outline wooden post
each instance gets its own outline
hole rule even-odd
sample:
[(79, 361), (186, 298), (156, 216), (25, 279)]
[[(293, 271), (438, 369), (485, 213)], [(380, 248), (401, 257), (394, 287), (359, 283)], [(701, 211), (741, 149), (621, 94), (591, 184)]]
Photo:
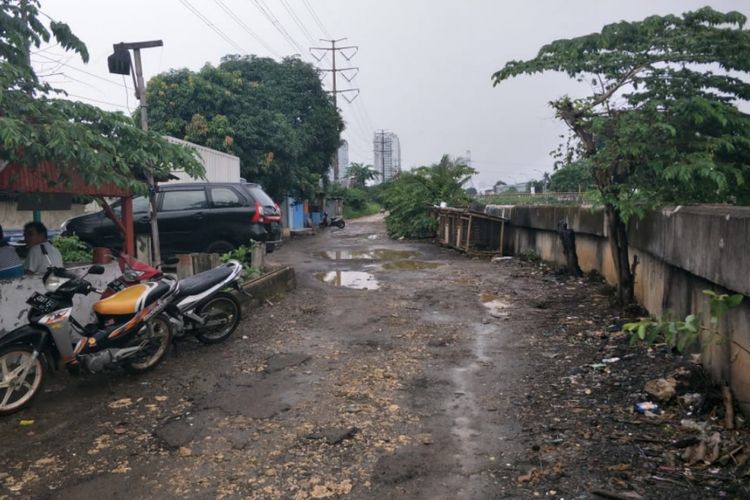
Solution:
[(470, 249), (471, 236), (472, 228), (472, 215), (469, 215), (468, 221), (467, 236), (466, 240), (465, 249), (466, 253), (469, 253)]
[(135, 240), (133, 218), (133, 202), (132, 197), (123, 197), (121, 200), (121, 209), (122, 223), (124, 230), (124, 239), (123, 250), (128, 256), (135, 257)]

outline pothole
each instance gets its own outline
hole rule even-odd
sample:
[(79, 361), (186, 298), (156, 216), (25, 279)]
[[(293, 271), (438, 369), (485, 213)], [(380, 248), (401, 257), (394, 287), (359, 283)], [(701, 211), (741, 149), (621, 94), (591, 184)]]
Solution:
[(318, 256), (331, 260), (385, 260), (408, 259), (413, 257), (420, 256), (419, 252), (414, 251), (378, 249), (372, 250), (332, 250), (320, 252)]
[(412, 270), (433, 269), (442, 266), (442, 264), (433, 262), (429, 262), (414, 260), (400, 260), (402, 261), (389, 262), (382, 265), (383, 269), (396, 270)]
[(374, 290), (380, 287), (379, 283), (371, 273), (356, 271), (330, 271), (328, 272), (319, 272), (314, 274), (315, 278), (323, 282), (336, 287), (342, 287), (355, 289)]

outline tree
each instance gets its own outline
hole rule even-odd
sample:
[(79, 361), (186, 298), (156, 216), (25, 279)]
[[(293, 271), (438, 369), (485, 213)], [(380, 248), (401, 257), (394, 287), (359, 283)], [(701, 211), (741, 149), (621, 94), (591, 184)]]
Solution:
[(572, 192), (587, 191), (596, 187), (592, 176), (590, 164), (584, 160), (579, 160), (564, 165), (557, 168), (550, 178), (549, 190), (555, 192)]
[(207, 65), (197, 72), (184, 69), (159, 74), (149, 81), (147, 93), (151, 128), (161, 132), (240, 156), (243, 177), (261, 184), (276, 199), (288, 194), (305, 197), (314, 195), (321, 179), (328, 171), (332, 157), (337, 151), (342, 121), (330, 98), (323, 89), (315, 68), (292, 56), (279, 62), (269, 58), (231, 55), (223, 58), (218, 66)]
[(156, 133), (143, 131), (136, 127), (132, 119), (124, 114), (107, 112), (93, 106), (55, 97), (65, 93), (40, 81), (29, 61), (30, 49), (54, 38), (64, 50), (74, 52), (86, 63), (89, 56), (85, 44), (73, 34), (66, 24), (53, 21), (47, 26), (39, 20), (38, 0), (16, 2), (0, 1), (0, 138), (0, 163), (9, 162), (34, 170), (41, 162), (51, 162), (59, 167), (60, 178), (47, 179), (50, 184), (70, 184), (73, 170), (88, 183), (95, 185), (110, 182), (123, 188), (145, 193), (144, 172), (150, 172), (157, 177), (164, 176), (176, 165), (193, 176), (203, 175), (203, 169), (192, 150), (169, 143)]
[(476, 188), (472, 187), (470, 187), (465, 189), (465, 193), (469, 196), (477, 196), (478, 193)]
[(387, 185), (381, 199), (390, 213), (385, 220), (388, 233), (394, 237), (425, 237), (433, 235), (436, 229), (436, 221), (429, 213), (429, 208), (444, 201), (450, 206), (460, 206), (470, 202), (470, 197), (464, 192), (463, 185), (477, 172), (461, 158), (452, 159), (445, 154), (438, 163), (428, 167), (424, 166), (410, 171), (402, 172), (398, 178), (392, 179)]
[(352, 186), (363, 189), (366, 185), (366, 182), (375, 179), (380, 175), (377, 171), (373, 170), (371, 165), (367, 165), (360, 163), (352, 162), (348, 168), (346, 174), (351, 180)]
[(634, 301), (634, 271), (629, 258), (627, 223), (630, 217), (641, 216), (648, 209), (663, 203), (715, 202), (747, 197), (750, 159), (750, 118), (737, 108), (737, 103), (750, 100), (750, 85), (740, 77), (750, 71), (750, 32), (743, 30), (746, 18), (738, 12), (721, 13), (707, 7), (681, 16), (652, 16), (638, 22), (620, 22), (605, 26), (600, 33), (553, 42), (543, 47), (535, 58), (525, 61), (511, 61), (493, 75), (495, 85), (515, 76), (551, 71), (563, 72), (580, 81), (591, 82), (594, 89), (591, 95), (577, 100), (565, 95), (551, 103), (557, 115), (570, 129), (573, 145), (566, 153), (566, 162), (584, 158), (588, 161), (607, 216), (609, 239), (618, 279), (618, 298), (624, 302)]

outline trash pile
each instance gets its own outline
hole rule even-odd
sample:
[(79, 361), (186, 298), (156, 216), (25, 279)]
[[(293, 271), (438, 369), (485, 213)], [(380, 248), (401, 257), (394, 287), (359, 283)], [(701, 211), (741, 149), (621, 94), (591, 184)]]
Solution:
[(746, 421), (736, 409), (728, 388), (715, 385), (700, 363), (700, 355), (679, 355), (664, 345), (630, 345), (629, 335), (620, 331), (625, 320), (617, 317), (618, 309), (610, 305), (607, 288), (588, 279), (568, 280), (547, 275), (541, 279), (559, 281), (547, 304), (548, 312), (558, 320), (546, 331), (530, 332), (533, 363), (537, 368), (527, 376), (528, 387), (534, 388), (523, 401), (516, 402), (517, 416), (529, 448), (516, 477), (516, 490), (521, 495), (567, 498), (704, 498), (709, 497), (750, 498), (750, 434)]

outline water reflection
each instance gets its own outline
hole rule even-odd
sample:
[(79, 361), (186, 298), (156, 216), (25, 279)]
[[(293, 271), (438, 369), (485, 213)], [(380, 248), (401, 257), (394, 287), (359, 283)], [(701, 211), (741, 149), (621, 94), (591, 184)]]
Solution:
[(328, 272), (320, 272), (315, 274), (316, 279), (336, 287), (343, 287), (355, 289), (374, 290), (379, 288), (379, 283), (372, 274), (358, 271), (332, 271)]
[(418, 256), (420, 252), (400, 250), (378, 249), (372, 250), (332, 250), (320, 252), (321, 257), (331, 260), (385, 260), (406, 259)]

